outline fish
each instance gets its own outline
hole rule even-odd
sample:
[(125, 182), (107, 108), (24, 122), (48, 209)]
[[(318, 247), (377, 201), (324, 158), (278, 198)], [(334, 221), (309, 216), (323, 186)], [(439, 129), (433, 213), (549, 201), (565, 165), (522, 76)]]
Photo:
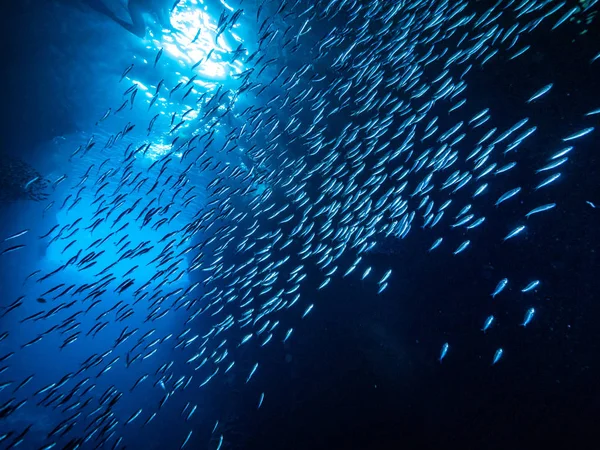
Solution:
[(256, 371), (258, 367), (258, 363), (255, 363), (250, 372), (247, 378), (246, 379), (246, 384), (248, 383)]
[(526, 45), (512, 55), (509, 59), (510, 60), (516, 59), (517, 58), (527, 52), (531, 47), (530, 45)]
[(534, 290), (541, 284), (539, 280), (534, 280), (529, 283), (522, 289), (521, 290), (522, 293), (530, 292), (530, 291)]
[(103, 115), (96, 123), (97, 126), (100, 122), (102, 122), (107, 119), (110, 114), (112, 109), (109, 107), (105, 113)]
[(119, 82), (121, 82), (129, 73), (134, 68), (134, 64), (131, 64), (124, 70), (120, 78)]
[(438, 360), (439, 360), (440, 364), (442, 361), (446, 356), (448, 352), (449, 348), (449, 344), (447, 342), (442, 345), (442, 346)]
[(559, 26), (570, 18), (574, 14), (578, 11), (579, 11), (579, 7), (575, 6), (571, 8), (553, 25), (552, 30), (554, 30), (559, 27)]
[(261, 409), (259, 408), (261, 407), (264, 400), (264, 392), (262, 392), (260, 396), (258, 404), (257, 409)]
[(219, 440), (219, 442), (216, 448), (216, 450), (220, 450), (223, 443), (223, 439), (224, 439), (223, 435), (220, 435)]
[(585, 113), (585, 116), (591, 116), (600, 114), (600, 108), (595, 108), (597, 109), (592, 110), (587, 113)]
[(6, 242), (10, 240), (15, 239), (24, 235), (28, 233), (29, 231), (29, 229), (25, 229), (23, 230), (18, 232), (5, 238), (4, 238), (3, 242)]
[(494, 175), (497, 175), (508, 171), (515, 167), (517, 164), (517, 163), (513, 161), (495, 170)]
[(388, 269), (384, 274), (380, 280), (379, 280), (378, 284), (382, 285), (383, 284), (387, 282), (390, 278), (392, 274), (392, 269)]
[(192, 435), (193, 431), (194, 430), (190, 430), (184, 441), (180, 447), (180, 450), (182, 450), (186, 445), (189, 441)]
[(197, 405), (194, 405), (191, 410), (189, 414), (187, 415), (186, 420), (187, 421), (189, 421), (193, 415), (197, 408)]
[(526, 226), (524, 225), (520, 225), (515, 228), (504, 237), (503, 241), (509, 240), (518, 235), (526, 229)]
[(437, 238), (429, 249), (428, 251), (430, 252), (434, 250), (442, 244), (443, 238), (439, 237), (441, 238)]
[(304, 313), (303, 313), (301, 318), (303, 319), (311, 312), (314, 307), (314, 304), (310, 304), (306, 309)]
[(534, 208), (527, 213), (526, 213), (525, 217), (528, 218), (532, 215), (547, 211), (555, 208), (556, 207), (556, 203), (548, 203)]
[(155, 68), (157, 64), (161, 58), (161, 57), (163, 53), (163, 48), (160, 48), (157, 53), (154, 62), (154, 66)]
[(503, 278), (503, 279), (499, 281), (496, 287), (492, 293), (491, 295), (493, 299), (497, 295), (504, 290), (504, 289), (508, 284), (508, 280), (507, 278)]
[(562, 139), (563, 142), (567, 142), (578, 139), (582, 137), (592, 133), (594, 131), (594, 127), (588, 127), (572, 134)]
[(543, 167), (537, 170), (536, 169), (536, 173), (544, 172), (545, 171), (552, 170), (560, 166), (566, 162), (567, 160), (568, 162), (568, 157), (562, 157), (564, 158), (557, 159)]
[(458, 246), (458, 248), (452, 253), (455, 255), (456, 255), (463, 252), (470, 244), (470, 240), (466, 240)]
[(526, 312), (523, 322), (521, 324), (522, 327), (526, 327), (531, 321), (532, 320), (535, 313), (535, 309), (533, 308), (529, 308)]
[(25, 247), (25, 245), (24, 244), (21, 244), (17, 245), (6, 248), (0, 252), (0, 256), (6, 254), (14, 252)]
[(534, 93), (526, 102), (526, 103), (530, 103), (540, 98), (550, 91), (553, 87), (553, 83), (549, 83)]
[(493, 357), (492, 364), (493, 365), (497, 364), (499, 362), (503, 355), (504, 351), (502, 348), (498, 348), (495, 352)]
[(534, 189), (536, 191), (542, 188), (551, 184), (555, 181), (560, 178), (561, 174), (562, 173), (556, 173), (552, 175), (551, 175), (538, 184)]
[(485, 333), (491, 326), (493, 323), (495, 319), (496, 318), (492, 315), (491, 315), (487, 317), (481, 330), (481, 331)]
[(574, 147), (570, 146), (567, 147), (559, 151), (553, 155), (548, 159), (553, 160), (554, 160), (562, 157), (572, 151)]
[(508, 191), (499, 197), (495, 204), (495, 206), (497, 206), (503, 202), (517, 195), (520, 191), (521, 193), (521, 189), (522, 188), (518, 187)]
[(32, 180), (27, 181), (23, 187), (24, 190), (26, 190), (34, 183), (39, 180), (41, 179), (39, 178), (41, 177), (37, 176), (31, 179)]
[(125, 425), (129, 425), (131, 423), (141, 414), (142, 410), (142, 408), (139, 409), (139, 410), (132, 415), (130, 417), (125, 423)]

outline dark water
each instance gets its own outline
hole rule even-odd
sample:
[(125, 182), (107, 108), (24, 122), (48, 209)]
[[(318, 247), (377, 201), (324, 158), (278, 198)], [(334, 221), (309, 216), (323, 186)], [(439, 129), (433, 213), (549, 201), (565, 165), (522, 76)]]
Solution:
[[(568, 3), (530, 32), (521, 30), (562, 2), (498, 2), (483, 29), (471, 28), (495, 2), (405, 2), (393, 16), (389, 29), (375, 13), (362, 42), (348, 52), (356, 61), (338, 68), (333, 62), (350, 47), (373, 2), (349, 2), (335, 15), (325, 2), (264, 3), (257, 21), (258, 2), (224, 3), (180, 1), (170, 18), (177, 32), (162, 30), (158, 22), (173, 2), (141, 5), (148, 34), (142, 39), (118, 24), (137, 14), (118, 1), (25, 1), (3, 7), (3, 115), (0, 149), (3, 158), (22, 161), (21, 169), (3, 169), (0, 240), (26, 229), (26, 234), (1, 244), (0, 250), (25, 245), (0, 256), (1, 333), (9, 333), (0, 343), (0, 357), (15, 352), (1, 363), (0, 383), (13, 382), (0, 391), (0, 446), (26, 448), (88, 448), (179, 449), (192, 431), (185, 448), (356, 449), (434, 448), (443, 445), (467, 448), (561, 448), (593, 442), (600, 404), (597, 318), (600, 193), (599, 114), (584, 115), (600, 108), (600, 57), (599, 6), (587, 1), (570, 20), (551, 30), (558, 19), (577, 3)], [(504, 33), (516, 23), (520, 25), (504, 43), (497, 37), (462, 79), (467, 63), (447, 64), (454, 83), (468, 83), (462, 94), (435, 104), (419, 122), (408, 167), (429, 148), (440, 150), (439, 136), (462, 120), (465, 139), (456, 143), (457, 161), (437, 177), (429, 194), (437, 209), (448, 199), (454, 200), (439, 225), (422, 228), (421, 195), (410, 196), (427, 174), (425, 167), (407, 176), (408, 213), (416, 211), (415, 223), (403, 239), (379, 231), (368, 239), (369, 250), (349, 246), (333, 264), (340, 266), (325, 288), (321, 254), (300, 258), (306, 234), (247, 269), (283, 260), (271, 292), (254, 285), (254, 315), (280, 289), (293, 289), (290, 272), (302, 263), (307, 277), (295, 306), (270, 312), (268, 331), (259, 333), (263, 319), (242, 327), (246, 285), (226, 270), (260, 258), (266, 245), (281, 246), (300, 222), (298, 213), (285, 225), (268, 218), (277, 209), (294, 204), (275, 220), (299, 209), (289, 190), (302, 182), (284, 183), (303, 162), (316, 173), (303, 188), (313, 204), (333, 177), (320, 163), (348, 123), (364, 127), (375, 117), (393, 119), (377, 145), (390, 142), (389, 149), (365, 157), (366, 169), (355, 181), (366, 193), (378, 158), (401, 147), (411, 126), (397, 138), (390, 137), (443, 83), (410, 100), (421, 85), (432, 85), (451, 55), (497, 25)], [(403, 32), (438, 11), (445, 28), (473, 13), (475, 18), (430, 47), (428, 30), (410, 33), (419, 44), (399, 46), (417, 59), (440, 53), (440, 60), (425, 66), (417, 84), (382, 83), (372, 101), (360, 97), (375, 81), (356, 78), (358, 60), (387, 79), (411, 71), (415, 63), (393, 65), (377, 53), (377, 46), (401, 41)], [(454, 195), (440, 187), (454, 170), (472, 170), (466, 159), (487, 130), (498, 128), (491, 141), (525, 117), (529, 121), (499, 145), (477, 174), (492, 162), (518, 164), (505, 173), (471, 181)], [(236, 26), (226, 30), (210, 61), (191, 72), (192, 65), (210, 51), (221, 13), (231, 15), (244, 8)], [(339, 87), (351, 79), (351, 106), (325, 117), (309, 132), (324, 97), (328, 110), (345, 105)], [(467, 204), (486, 222), (473, 230), (452, 226), (460, 209)], [(174, 137), (183, 142), (217, 129), (212, 144), (200, 137), (188, 156), (169, 154)], [(297, 97), (314, 85), (314, 91), (300, 101), (299, 128), (283, 132), (297, 106), (281, 102), (287, 91)], [(294, 87), (262, 86), (287, 67), (278, 84), (306, 64), (313, 64)], [(368, 104), (390, 93), (413, 107), (407, 114)], [(225, 218), (212, 216), (192, 235), (185, 231), (203, 212), (226, 205)], [(172, 197), (173, 207), (157, 214), (145, 227), (137, 218), (149, 201), (164, 208)], [(575, 146), (562, 166), (535, 174), (568, 144)], [(35, 202), (25, 185), (35, 172), (47, 183), (32, 182), (49, 197)], [(238, 251), (262, 209), (255, 246)], [(168, 94), (184, 76), (197, 75), (195, 90), (184, 99), (188, 86)], [(515, 149), (503, 156), (504, 147), (533, 125), (538, 128)], [(87, 297), (97, 286), (72, 294), (112, 273), (110, 284), (95, 297)], [(20, 322), (25, 318), (63, 303), (70, 306), (48, 317)], [(328, 35), (351, 35), (319, 55), (318, 49)], [(370, 198), (374, 205), (388, 189), (402, 183), (389, 177)], [(138, 82), (135, 107), (116, 111), (131, 95), (122, 93)], [(248, 92), (234, 75), (255, 66)], [(329, 142), (317, 155), (309, 155), (317, 131)], [(467, 122), (487, 107), (490, 119), (476, 129)], [(196, 371), (188, 360), (197, 352), (210, 360)], [(439, 132), (423, 140), (427, 124), (437, 115)], [(517, 186), (520, 194), (495, 207), (499, 196)], [(285, 41), (297, 35), (308, 18), (310, 30), (298, 38), (296, 49)], [(184, 174), (185, 188), (173, 183), (204, 149), (206, 153)], [(102, 252), (90, 269), (80, 261), (91, 251)], [(406, 150), (397, 161), (384, 163), (387, 174), (410, 157)], [(36, 396), (36, 392), (68, 375), (65, 385)], [(390, 286), (378, 295), (379, 280), (391, 268)], [(535, 189), (543, 179), (559, 171), (562, 177), (546, 187)], [(105, 144), (133, 123), (136, 128), (110, 146)], [(526, 99), (552, 82), (550, 91), (529, 104)], [(508, 286), (493, 299), (490, 295), (501, 279), (508, 278)], [(594, 126), (594, 132), (564, 143), (569, 135)], [(322, 203), (307, 214), (317, 230), (325, 223), (314, 216)], [(524, 218), (535, 207), (553, 203), (555, 208)], [(342, 277), (360, 253), (362, 262), (350, 276)], [(345, 205), (334, 214), (336, 222), (356, 206)], [(526, 231), (504, 242), (503, 238), (520, 224)], [(257, 134), (230, 141), (245, 126)], [(161, 96), (148, 108), (159, 81), (164, 80)], [(520, 326), (529, 307), (536, 311), (527, 327)], [(520, 292), (533, 279), (542, 282), (533, 292)], [(68, 267), (40, 283), (35, 281), (67, 263)], [(127, 249), (153, 248), (120, 260)], [(230, 314), (236, 324), (215, 333)], [(104, 354), (93, 367), (82, 365), (87, 358)], [(490, 184), (480, 197), (471, 198), (483, 181)], [(193, 269), (197, 253), (204, 252), (202, 269)], [(162, 248), (175, 238), (176, 257)], [(185, 126), (170, 132), (189, 108)], [(200, 283), (188, 297), (174, 300), (195, 283)], [(491, 314), (495, 321), (484, 334), (480, 329)], [(452, 254), (468, 238), (470, 245), (462, 254)], [(134, 284), (119, 294), (116, 289), (130, 278)], [(233, 63), (231, 54), (241, 43), (244, 50)], [(512, 61), (508, 58), (526, 45), (531, 48)], [(438, 360), (443, 343), (450, 345), (442, 363)], [(260, 123), (252, 114), (270, 107)], [(516, 19), (516, 7), (534, 11)], [(438, 249), (427, 252), (438, 237), (445, 238)], [(339, 153), (350, 161), (352, 143)], [(466, 7), (449, 20), (448, 5), (456, 9)], [(344, 174), (336, 178), (346, 188), (352, 184)], [(76, 342), (64, 346), (65, 339), (79, 331)], [(20, 347), (46, 331), (39, 343)], [(147, 283), (148, 296), (133, 292)], [(181, 195), (193, 185), (194, 200)], [(239, 344), (248, 333), (257, 333), (247, 344)], [(504, 350), (499, 361), (491, 365), (498, 348)], [(482, 60), (496, 48), (500, 51), (482, 65)], [(274, 150), (269, 140), (282, 130)], [(176, 263), (177, 273), (159, 272)], [(123, 393), (111, 406), (104, 399)], [(149, 142), (152, 148), (127, 156)], [(144, 374), (149, 376), (130, 392), (130, 388)], [(192, 43), (198, 24), (204, 32)], [(50, 238), (38, 238), (57, 225)], [(255, 362), (260, 367), (246, 384)], [(43, 405), (50, 391), (57, 399)], [(21, 306), (6, 312), (23, 295)], [(219, 102), (225, 106), (202, 116)], [(381, 15), (394, 7), (385, 1)], [(231, 238), (225, 251), (214, 250)], [(465, 105), (448, 113), (464, 97)], [(52, 299), (73, 284), (67, 295)], [(141, 408), (140, 417), (124, 425)], [(519, 43), (506, 49), (516, 34)], [(145, 131), (157, 113), (153, 130)], [(124, 69), (135, 66), (120, 82)], [(123, 343), (119, 338), (137, 328)], [(154, 67), (158, 48), (164, 51)], [(223, 185), (232, 190), (214, 194)]]

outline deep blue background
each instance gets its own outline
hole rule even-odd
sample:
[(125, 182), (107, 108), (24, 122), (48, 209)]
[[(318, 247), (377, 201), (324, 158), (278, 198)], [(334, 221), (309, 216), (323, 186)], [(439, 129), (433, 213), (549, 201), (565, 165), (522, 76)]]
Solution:
[[(296, 326), (292, 344), (264, 349), (262, 379), (266, 397), (260, 412), (256, 413), (257, 392), (231, 380), (218, 381), (211, 392), (210, 411), (228, 418), (227, 448), (293, 449), (350, 448), (364, 449), (456, 447), (471, 448), (556, 448), (594, 442), (600, 411), (598, 316), (600, 209), (593, 209), (585, 201), (600, 205), (600, 148), (597, 134), (578, 146), (558, 187), (549, 194), (540, 193), (538, 204), (555, 201), (558, 209), (532, 225), (524, 241), (510, 245), (510, 251), (495, 238), (506, 233), (508, 224), (490, 204), (487, 231), (489, 246), (479, 242), (464, 259), (445, 253), (426, 254), (433, 236), (417, 233), (396, 246), (393, 253), (372, 255), (373, 267), (394, 269), (393, 284), (382, 296), (373, 296), (374, 285), (355, 280), (334, 280), (326, 292), (315, 295), (318, 312)], [(97, 74), (70, 68), (78, 58), (100, 58), (119, 49), (119, 41), (131, 36), (94, 12), (82, 8), (86, 23), (62, 21), (62, 13), (73, 4), (28, 1), (2, 6), (2, 119), (0, 123), (0, 152), (22, 157), (43, 172), (51, 164), (39, 154), (42, 143), (77, 130), (77, 116), (91, 99), (86, 99), (86, 86)], [(472, 103), (493, 108), (498, 128), (509, 126), (523, 114), (539, 127), (532, 144), (518, 156), (524, 165), (538, 153), (546, 155), (561, 137), (586, 125), (600, 127), (599, 118), (582, 120), (582, 113), (600, 107), (600, 60), (592, 67), (584, 56), (600, 52), (599, 21), (582, 37), (576, 24), (568, 24), (551, 33), (548, 26), (528, 38), (533, 50), (509, 65), (498, 57), (469, 77), (468, 97)], [(518, 327), (529, 300), (514, 287), (510, 300), (498, 299), (495, 311), (499, 328), (484, 338), (479, 328), (490, 311), (489, 293), (501, 274), (525, 284), (531, 275), (543, 280), (543, 288), (534, 295), (540, 306), (534, 322), (525, 330)], [(523, 102), (539, 87), (554, 82), (553, 96), (541, 107), (524, 107)], [(442, 365), (437, 362), (440, 345), (450, 339), (452, 348)], [(490, 368), (492, 353), (501, 345), (506, 352), (502, 363)], [(532, 179), (514, 179), (515, 185), (532, 186)], [(163, 419), (166, 425), (180, 421), (178, 415)], [(9, 206), (0, 210), (3, 222), (8, 220)], [(117, 60), (127, 61), (128, 54), (113, 54)], [(98, 48), (103, 40), (108, 48)]]

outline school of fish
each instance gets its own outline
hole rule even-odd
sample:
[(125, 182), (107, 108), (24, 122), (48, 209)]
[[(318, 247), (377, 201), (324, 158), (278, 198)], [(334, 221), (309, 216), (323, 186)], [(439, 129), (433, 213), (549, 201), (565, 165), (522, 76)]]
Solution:
[[(2, 304), (0, 338), (15, 348), (0, 355), (0, 419), (6, 420), (26, 408), (46, 410), (53, 423), (39, 448), (138, 448), (127, 430), (161, 420), (176, 396), (189, 399), (178, 415), (190, 430), (169, 448), (222, 448), (225, 438), (218, 421), (211, 427), (212, 442), (199, 437), (198, 398), (212, 381), (233, 371), (256, 392), (258, 409), (269, 398), (261, 383), (260, 347), (282, 345), (299, 335), (290, 324), (319, 310), (312, 285), (319, 291), (344, 278), (370, 281), (373, 295), (382, 294), (395, 279), (391, 269), (379, 273), (369, 265), (369, 252), (385, 238), (403, 239), (425, 232), (432, 242), (422, 251), (451, 253), (460, 259), (475, 245), (512, 246), (526, 235), (531, 223), (555, 212), (561, 205), (541, 200), (536, 192), (556, 189), (579, 141), (595, 137), (594, 122), (600, 111), (581, 111), (581, 123), (552, 148), (531, 174), (532, 186), (516, 186), (510, 177), (538, 127), (527, 117), (528, 108), (538, 107), (559, 88), (549, 79), (514, 107), (514, 124), (506, 129), (495, 128), (492, 108), (469, 110), (468, 81), (495, 59), (507, 65), (531, 51), (523, 36), (553, 32), (574, 17), (596, 13), (597, 1), (575, 6), (555, 0), (499, 0), (482, 12), (466, 1), (265, 0), (251, 6), (242, 0), (232, 7), (225, 5), (209, 30), (192, 30), (190, 45), (210, 31), (216, 46), (191, 64), (172, 66), (174, 38), (155, 48), (153, 57), (120, 68), (113, 88), (124, 92), (120, 104), (106, 105), (88, 139), (72, 151), (64, 175), (50, 182), (53, 191), (43, 212), (63, 218), (40, 237), (23, 228), (1, 238), (0, 263), (4, 265), (32, 239), (47, 242), (65, 262), (54, 267), (32, 267), (22, 285), (25, 294)], [(534, 276), (518, 281), (498, 276), (490, 287), (490, 302), (516, 291), (524, 298), (522, 328), (530, 327), (539, 309), (532, 293), (545, 285)], [(16, 379), (11, 361), (30, 357), (36, 347), (64, 362), (64, 373), (52, 382), (41, 384), (35, 374)], [(519, 199), (529, 210), (500, 235), (478, 239), (487, 219), (479, 211), (485, 204), (501, 210)], [(256, 41), (245, 41), (227, 51), (217, 45), (222, 36), (231, 36), (240, 20), (255, 23)], [(34, 422), (0, 434), (1, 448), (34, 448), (30, 442)], [(222, 81), (203, 82), (202, 70), (224, 62), (235, 70)], [(454, 350), (451, 340), (431, 349), (432, 359), (446, 362)], [(172, 10), (202, 14), (199, 1), (178, 1)], [(124, 371), (137, 380), (125, 390), (110, 377)], [(491, 350), (487, 364), (494, 365), (511, 356), (501, 348)], [(481, 322), (482, 337), (493, 333), (498, 321), (491, 315)], [(144, 405), (126, 399), (142, 391), (148, 400)], [(21, 314), (27, 303), (37, 305), (36, 313)], [(600, 49), (588, 61), (600, 69)], [(144, 74), (162, 74), (143, 83), (136, 79)], [(170, 114), (168, 107), (175, 103), (181, 110)], [(130, 120), (149, 115), (149, 121)], [(84, 206), (91, 213), (78, 216)], [(9, 323), (19, 323), (19, 333)]]

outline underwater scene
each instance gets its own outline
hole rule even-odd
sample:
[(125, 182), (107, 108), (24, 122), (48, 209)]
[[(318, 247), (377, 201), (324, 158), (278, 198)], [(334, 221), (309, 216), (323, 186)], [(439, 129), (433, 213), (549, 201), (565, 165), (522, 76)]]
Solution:
[(267, 449), (423, 449), (593, 448), (600, 411), (598, 305), (600, 290), (600, 3), (595, 0), (21, 0), (1, 5), (3, 113), (0, 147), (0, 449)]

